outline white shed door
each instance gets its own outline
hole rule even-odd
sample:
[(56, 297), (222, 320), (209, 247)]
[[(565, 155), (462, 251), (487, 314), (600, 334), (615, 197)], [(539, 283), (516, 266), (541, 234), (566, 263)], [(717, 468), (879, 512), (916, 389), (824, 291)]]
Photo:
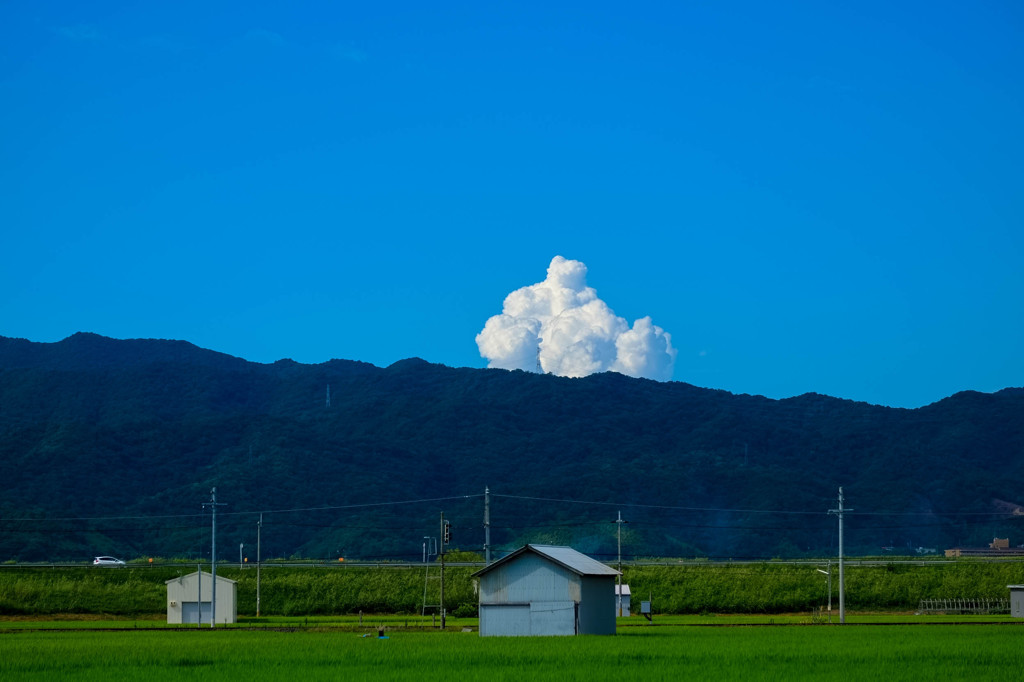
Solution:
[[(199, 623), (199, 617), (200, 611), (198, 602), (182, 602), (182, 623)], [(212, 614), (212, 602), (202, 602), (202, 622), (207, 624), (211, 622)]]

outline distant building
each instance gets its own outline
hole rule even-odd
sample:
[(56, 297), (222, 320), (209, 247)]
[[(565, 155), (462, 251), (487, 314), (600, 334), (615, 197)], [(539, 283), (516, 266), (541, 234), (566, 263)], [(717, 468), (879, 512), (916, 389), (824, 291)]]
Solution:
[(630, 617), (630, 602), (631, 594), (629, 584), (624, 584), (620, 585), (616, 584), (615, 589), (616, 600), (615, 609), (616, 616)]
[(1024, 547), (1009, 547), (1009, 538), (994, 538), (987, 548), (964, 548), (958, 547), (945, 550), (945, 556), (948, 558), (972, 556), (983, 556), (987, 557), (1004, 556), (1024, 556)]
[[(213, 611), (212, 594), (212, 575), (204, 572), (200, 575), (199, 571), (167, 581), (167, 624), (210, 623)], [(218, 575), (216, 595), (216, 624), (237, 623), (237, 582)]]
[(619, 572), (569, 547), (541, 545), (527, 545), (473, 574), (479, 581), (479, 631), (481, 636), (520, 636), (543, 635), (611, 634), (616, 632), (615, 614), (616, 606), (615, 581)]

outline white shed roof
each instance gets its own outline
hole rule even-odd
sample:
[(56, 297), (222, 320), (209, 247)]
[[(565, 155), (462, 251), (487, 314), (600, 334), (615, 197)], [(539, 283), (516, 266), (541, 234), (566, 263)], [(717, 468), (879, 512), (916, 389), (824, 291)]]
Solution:
[[(194, 572), (165, 581), (165, 584), (169, 584), (173, 582), (180, 582), (198, 575), (199, 571), (194, 571)], [(217, 577), (218, 582), (225, 582), (235, 584), (238, 582), (219, 575)], [(204, 580), (210, 579), (212, 574), (203, 570), (202, 575)]]
[(621, 596), (630, 596), (631, 594), (630, 588), (628, 584), (624, 584), (620, 585), (616, 584), (615, 587), (615, 594), (618, 595), (620, 594), (620, 587), (621, 589)]
[(474, 577), (481, 575), (525, 553), (530, 552), (541, 556), (579, 575), (619, 575), (618, 571), (569, 547), (563, 546), (537, 545), (529, 544), (474, 573)]

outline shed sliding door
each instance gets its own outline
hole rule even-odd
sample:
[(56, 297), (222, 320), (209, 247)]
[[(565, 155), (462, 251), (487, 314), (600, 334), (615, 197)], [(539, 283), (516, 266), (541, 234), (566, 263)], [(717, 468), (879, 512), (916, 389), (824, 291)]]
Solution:
[(547, 602), (534, 602), (530, 604), (485, 604), (480, 606), (480, 633), (484, 636), (527, 636), (574, 635), (577, 631), (577, 604), (573, 601), (551, 601)]
[(490, 604), (480, 606), (480, 634), (484, 636), (530, 636), (530, 604)]

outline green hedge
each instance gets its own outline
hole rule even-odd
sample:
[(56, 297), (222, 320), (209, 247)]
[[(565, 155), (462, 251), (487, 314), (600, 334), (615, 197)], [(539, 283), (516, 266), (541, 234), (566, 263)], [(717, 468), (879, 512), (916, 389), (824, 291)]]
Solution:
[[(91, 614), (129, 615), (156, 614), (166, 611), (166, 581), (192, 572), (194, 568), (135, 567), (113, 568), (0, 568), (0, 615)], [(271, 567), (261, 570), (260, 597), (261, 615), (328, 615), (358, 613), (419, 613), (424, 597), (425, 574), (423, 569), (398, 568), (326, 567), (292, 568)], [(467, 615), (475, 614), (476, 597), (470, 577), (475, 568), (446, 568), (445, 601), (449, 611)], [(252, 567), (241, 571), (236, 567), (218, 568), (218, 575), (238, 581), (238, 611), (240, 615), (256, 614), (257, 571)], [(438, 579), (429, 580), (428, 603), (437, 603)], [(438, 566), (431, 566), (431, 576), (438, 576)]]

